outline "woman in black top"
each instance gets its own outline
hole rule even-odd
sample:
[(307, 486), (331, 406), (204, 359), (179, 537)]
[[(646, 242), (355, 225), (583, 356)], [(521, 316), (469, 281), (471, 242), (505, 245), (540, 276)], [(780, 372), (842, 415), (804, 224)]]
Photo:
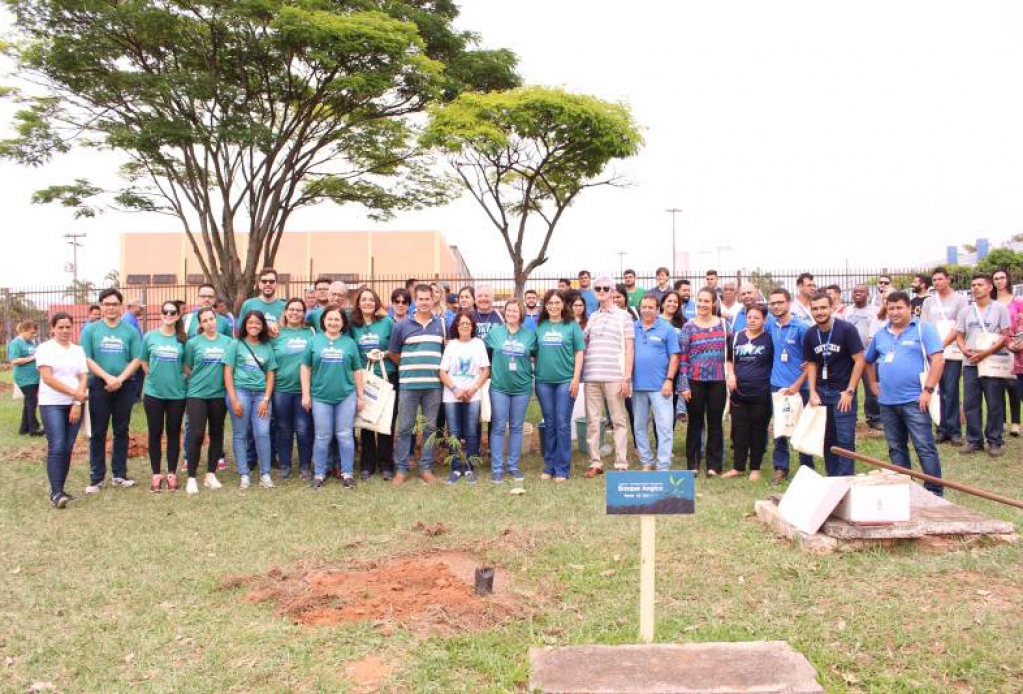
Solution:
[(731, 435), (735, 467), (722, 475), (722, 479), (741, 476), (745, 471), (748, 458), (750, 463), (750, 480), (757, 480), (768, 441), (768, 426), (772, 413), (772, 405), (770, 381), (774, 350), (772, 337), (764, 330), (766, 308), (761, 304), (755, 304), (746, 310), (747, 328), (737, 333), (729, 343), (726, 365), (726, 380), (730, 395), (730, 410), (732, 422)]

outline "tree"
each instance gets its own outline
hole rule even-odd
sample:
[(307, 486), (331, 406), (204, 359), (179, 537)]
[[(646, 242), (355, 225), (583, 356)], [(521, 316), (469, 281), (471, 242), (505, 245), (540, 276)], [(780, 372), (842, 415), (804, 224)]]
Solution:
[(770, 271), (764, 271), (758, 268), (749, 273), (745, 279), (753, 284), (758, 290), (763, 298), (767, 300), (771, 292), (781, 284), (775, 279)]
[(9, 289), (3, 287), (0, 291), (0, 340), (6, 343), (14, 337), (17, 324), (25, 320), (32, 320), (39, 324), (45, 323), (46, 312), (38, 308), (31, 299), (29, 299), (23, 291), (13, 292)]
[[(565, 211), (584, 189), (608, 185), (621, 185), (621, 178), (602, 174), (610, 160), (634, 156), (642, 145), (642, 138), (627, 106), (605, 102), (591, 96), (570, 94), (559, 89), (528, 87), (486, 94), (464, 93), (450, 103), (433, 109), (421, 143), (444, 152), (462, 184), (483, 209), (500, 234), (513, 265), (516, 296), (521, 296), (531, 271), (548, 261), (547, 250), (555, 229)], [(539, 229), (540, 244), (534, 256), (529, 260), (525, 244), (531, 224)]]
[(1023, 281), (1023, 254), (1019, 253), (1007, 248), (994, 248), (976, 266), (976, 270), (980, 272), (992, 273), (998, 270), (1006, 270), (1014, 281)]
[(81, 279), (76, 279), (65, 289), (64, 296), (72, 299), (73, 303), (78, 304), (86, 304), (92, 302), (92, 297), (95, 292), (96, 288), (92, 281)]
[[(220, 0), (81, 2), (74, 0), (6, 0), (15, 17), (16, 40), (5, 47), (34, 93), (19, 93), (24, 106), (15, 116), (16, 137), (0, 143), (0, 154), (29, 165), (41, 165), (76, 146), (117, 151), (125, 156), (123, 188), (108, 191), (82, 178), (36, 192), (35, 202), (55, 202), (73, 208), (78, 216), (92, 216), (106, 208), (163, 213), (178, 219), (207, 279), (236, 304), (251, 292), (258, 269), (273, 262), (289, 219), (299, 209), (325, 200), (363, 205), (373, 217), (444, 202), (450, 191), (420, 155), (411, 118), (435, 99), (468, 88), (506, 88), (518, 85), (513, 53), (472, 49), (477, 36), (452, 29), (459, 8), (450, 0), (270, 0), (227, 2)], [(236, 234), (248, 233), (244, 254)]]
[(119, 289), (121, 285), (119, 271), (116, 269), (111, 269), (104, 277), (103, 279), (107, 287), (117, 288)]

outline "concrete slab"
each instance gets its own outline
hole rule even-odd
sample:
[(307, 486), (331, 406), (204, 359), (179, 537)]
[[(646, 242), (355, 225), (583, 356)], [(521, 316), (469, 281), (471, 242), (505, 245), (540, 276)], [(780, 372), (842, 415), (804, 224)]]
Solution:
[(530, 649), (531, 674), (529, 690), (553, 694), (817, 694), (825, 691), (816, 680), (816, 671), (807, 660), (784, 641), (765, 642), (707, 643), (672, 645), (579, 646), (575, 647)]
[(755, 511), (759, 520), (769, 527), (778, 536), (791, 540), (796, 547), (811, 553), (825, 554), (837, 551), (839, 542), (835, 539), (819, 532), (812, 534), (805, 533), (789, 523), (781, 516), (776, 499), (760, 500), (755, 502)]

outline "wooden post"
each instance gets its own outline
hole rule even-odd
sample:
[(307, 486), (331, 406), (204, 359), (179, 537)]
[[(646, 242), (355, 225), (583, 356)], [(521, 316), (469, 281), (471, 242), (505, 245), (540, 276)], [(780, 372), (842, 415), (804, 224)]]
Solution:
[(641, 555), (640, 578), (640, 623), (639, 638), (642, 643), (652, 643), (654, 638), (655, 612), (655, 557), (656, 515), (641, 515)]

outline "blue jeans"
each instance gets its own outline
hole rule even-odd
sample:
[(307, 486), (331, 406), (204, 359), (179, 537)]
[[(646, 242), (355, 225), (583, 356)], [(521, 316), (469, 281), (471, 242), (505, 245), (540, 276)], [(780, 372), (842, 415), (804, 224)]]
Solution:
[[(444, 403), (447, 425), (452, 436), (464, 442), (464, 452), (471, 470), (474, 464), (471, 459), (480, 455), (479, 421), (481, 406), (481, 400), (466, 402), (448, 402)], [(456, 457), (452, 459), (451, 468), (453, 472), (462, 472), (462, 465), (460, 460)]]
[(72, 425), (69, 421), (70, 405), (40, 405), (40, 412), (47, 440), (47, 474), (50, 485), (50, 497), (51, 501), (64, 492), (64, 487), (69, 471), (72, 451), (81, 423), (81, 419)]
[(648, 423), (652, 411), (657, 440), (656, 464), (657, 470), (669, 470), (671, 463), (673, 440), (673, 405), (671, 396), (665, 397), (658, 391), (637, 391), (632, 394), (632, 399), (635, 422), (634, 435), (641, 465), (654, 465), (654, 455), (651, 449), (648, 430)]
[[(966, 438), (968, 443), (983, 446), (985, 439), (988, 445), (1003, 446), (1003, 432), (1005, 400), (1005, 380), (978, 376), (978, 369), (974, 366), (963, 366), (963, 396), (966, 421)], [(981, 400), (987, 407), (986, 426), (983, 420)]]
[(289, 475), (292, 467), (294, 438), (297, 434), (300, 469), (305, 470), (311, 469), (313, 442), (313, 416), (303, 408), (301, 402), (301, 393), (288, 393), (274, 391), (273, 396), (273, 408), (275, 417), (271, 421), (276, 420), (278, 428), (276, 439), (277, 455), (282, 474)]
[[(881, 417), (892, 463), (908, 469), (912, 468), (907, 439), (911, 438), (923, 473), (941, 478), (941, 468), (939, 455), (932, 431), (932, 423), (929, 413), (920, 411), (917, 401), (895, 405), (881, 405)], [(924, 487), (938, 496), (943, 496), (943, 486), (925, 482)]]
[(559, 478), (568, 478), (570, 473), (572, 450), (571, 431), (574, 400), (571, 396), (571, 383), (548, 383), (537, 381), (535, 387), (545, 426), (544, 431), (544, 473)]
[(421, 408), (425, 421), (422, 429), (423, 445), (419, 466), (420, 473), (429, 472), (434, 462), (434, 442), (431, 440), (436, 430), (437, 415), (442, 401), (442, 388), (419, 389), (399, 388), (398, 394), (397, 441), (395, 453), (395, 464), (399, 473), (408, 475), (410, 467), (410, 459), (417, 412)]
[[(492, 412), (491, 433), (491, 452), (492, 472), (497, 475), (503, 474), (506, 461), (508, 472), (514, 477), (520, 477), (519, 463), (521, 452), (523, 430), (526, 411), (531, 394), (510, 395), (491, 388), (491, 408)], [(504, 457), (505, 431), (510, 424), (510, 428), (507, 460)]]
[(852, 396), (850, 409), (842, 413), (837, 407), (842, 393), (839, 389), (825, 386), (817, 389), (822, 404), (827, 408), (827, 420), (824, 444), (824, 454), (827, 476), (850, 476), (855, 474), (855, 465), (851, 458), (837, 455), (831, 452), (831, 447), (835, 445), (855, 452), (855, 433), (858, 404), (856, 394)]
[(354, 472), (355, 445), (354, 432), (354, 424), (357, 407), (357, 393), (353, 392), (339, 403), (333, 404), (312, 400), (312, 417), (314, 421), (315, 439), (313, 454), (316, 476), (325, 476), (330, 468), (329, 450), (331, 441), (336, 439), (338, 446), (342, 475), (351, 476)]
[(92, 378), (89, 384), (89, 412), (91, 420), (92, 434), (90, 440), (90, 482), (94, 484), (102, 482), (106, 475), (106, 447), (107, 433), (112, 421), (113, 439), (111, 466), (113, 478), (127, 478), (127, 458), (129, 439), (129, 430), (132, 408), (136, 401), (136, 393), (129, 383), (116, 390), (108, 393), (102, 380)]
[[(779, 437), (774, 439), (773, 454), (772, 452), (774, 469), (783, 471), (787, 474), (790, 468), (790, 460), (789, 441), (788, 437)], [(798, 455), (800, 466), (804, 465), (814, 469), (813, 457), (803, 453), (799, 453)], [(802, 389), (800, 393), (804, 406), (808, 403), (809, 393), (807, 389)], [(778, 388), (773, 391), (777, 392), (784, 389)]]
[(939, 392), (941, 400), (941, 422), (938, 428), (939, 435), (959, 440), (962, 436), (962, 428), (960, 412), (960, 383), (964, 362), (956, 360), (946, 360), (940, 381)]
[(235, 388), (236, 396), (243, 407), (243, 413), (240, 417), (235, 415), (234, 408), (229, 406), (232, 422), (232, 442), (237, 471), (241, 475), (249, 475), (250, 465), (247, 445), (250, 434), (254, 437), (260, 475), (269, 474), (271, 469), (270, 415), (261, 419), (257, 414), (257, 409), (265, 394), (262, 390), (258, 391), (239, 388)]

